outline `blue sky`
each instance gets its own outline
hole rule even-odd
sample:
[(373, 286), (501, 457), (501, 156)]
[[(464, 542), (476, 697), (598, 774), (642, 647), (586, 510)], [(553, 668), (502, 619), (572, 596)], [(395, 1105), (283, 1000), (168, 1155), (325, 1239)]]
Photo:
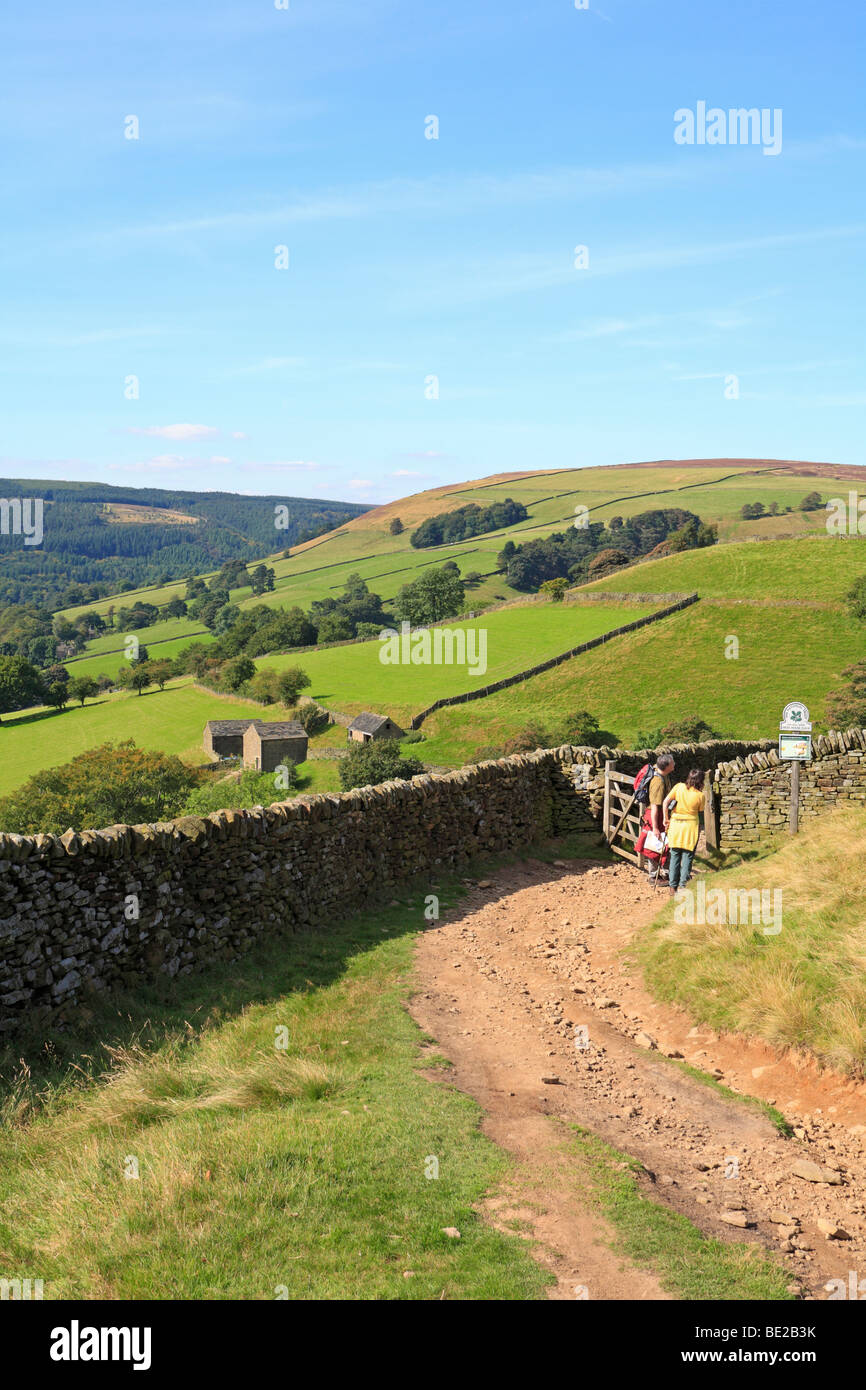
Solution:
[[(750, 456), (864, 462), (864, 266), (866, 131), (862, 74), (866, 12), (859, 0), (703, 3), (602, 0), (578, 11), (570, 0), (290, 0), (286, 11), (266, 0), (151, 0), (145, 7), (81, 0), (74, 6), (15, 6), (4, 22), (2, 134), (2, 470), (4, 474), (380, 501), (435, 485), (510, 469), (570, 467), (667, 457)], [(782, 110), (782, 151), (767, 156), (760, 145), (674, 143), (675, 111), (707, 107)], [(275, 268), (275, 246), (288, 246), (289, 269)], [(139, 139), (124, 138), (126, 117), (138, 117)], [(438, 117), (439, 139), (425, 139), (426, 117)], [(575, 246), (588, 247), (588, 267), (575, 268)], [(125, 398), (127, 377), (138, 377), (139, 399)]]

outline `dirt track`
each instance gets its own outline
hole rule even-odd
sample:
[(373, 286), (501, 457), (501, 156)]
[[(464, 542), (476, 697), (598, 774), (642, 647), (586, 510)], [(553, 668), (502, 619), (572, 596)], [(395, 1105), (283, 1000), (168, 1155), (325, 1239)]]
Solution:
[[(579, 1123), (643, 1163), (654, 1198), (685, 1214), (701, 1229), (724, 1240), (758, 1240), (779, 1251), (804, 1297), (825, 1298), (824, 1283), (866, 1268), (866, 1208), (862, 1196), (866, 1169), (866, 1089), (791, 1055), (781, 1057), (764, 1045), (695, 1028), (682, 1012), (653, 1002), (622, 956), (636, 928), (655, 914), (662, 900), (633, 867), (577, 861), (553, 866), (532, 859), (473, 884), (463, 906), (425, 933), (418, 950), (419, 985), (411, 1013), (454, 1064), (453, 1081), (483, 1106), (485, 1133), (517, 1157), (513, 1189), (488, 1203), (488, 1218), (504, 1227), (522, 1221), (538, 1258), (557, 1275), (552, 1298), (573, 1299), (582, 1285), (593, 1299), (652, 1299), (668, 1297), (653, 1276), (635, 1269), (609, 1249), (612, 1233), (575, 1180), (574, 1160), (564, 1157), (565, 1132), (555, 1117)], [(760, 1110), (735, 1102), (686, 1074), (663, 1054), (676, 1054), (736, 1092), (772, 1101), (794, 1127), (796, 1138), (784, 1139)], [(809, 1181), (791, 1172), (798, 1158), (817, 1164), (838, 1183)], [(851, 1239), (828, 1238), (816, 1223), (833, 1221)], [(642, 1032), (658, 1042), (656, 1050), (633, 1041)]]

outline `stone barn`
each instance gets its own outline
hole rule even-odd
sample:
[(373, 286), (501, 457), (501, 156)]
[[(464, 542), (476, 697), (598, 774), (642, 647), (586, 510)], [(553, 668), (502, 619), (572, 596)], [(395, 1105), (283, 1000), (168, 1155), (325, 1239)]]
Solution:
[(255, 719), (247, 725), (243, 738), (243, 762), (245, 768), (254, 768), (263, 772), (272, 772), (282, 765), (303, 763), (307, 759), (308, 737), (302, 725), (296, 721), (266, 722)]
[(394, 723), (389, 717), (369, 712), (361, 712), (348, 726), (348, 741), (354, 741), (366, 743), (374, 739), (385, 738), (401, 738), (405, 736), (405, 731)]
[(214, 759), (233, 756), (242, 756), (244, 734), (250, 722), (249, 718), (241, 720), (211, 720), (205, 725), (203, 747)]

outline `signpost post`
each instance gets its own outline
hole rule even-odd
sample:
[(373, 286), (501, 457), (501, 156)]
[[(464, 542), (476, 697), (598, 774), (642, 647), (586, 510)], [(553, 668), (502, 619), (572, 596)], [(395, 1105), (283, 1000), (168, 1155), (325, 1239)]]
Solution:
[(799, 826), (799, 805), (800, 763), (811, 760), (812, 755), (811, 742), (812, 727), (808, 709), (802, 702), (794, 701), (785, 706), (779, 728), (779, 759), (791, 762), (791, 778), (789, 824), (789, 834), (797, 834)]

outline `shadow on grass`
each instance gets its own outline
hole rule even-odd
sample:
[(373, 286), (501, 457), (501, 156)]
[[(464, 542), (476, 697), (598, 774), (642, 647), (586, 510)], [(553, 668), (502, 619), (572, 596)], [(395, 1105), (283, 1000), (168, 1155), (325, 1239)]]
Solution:
[[(432, 891), (440, 898), (440, 913), (450, 912), (470, 892), (471, 882), (500, 868), (523, 864), (537, 881), (539, 870), (550, 863), (550, 881), (558, 880), (564, 870), (551, 866), (554, 859), (613, 862), (613, 857), (592, 833), (555, 840), (541, 840), (520, 850), (471, 860), (457, 870), (427, 872), (359, 903), (357, 910), (318, 930), (270, 935), (235, 963), (213, 964), (198, 972), (173, 979), (163, 975), (137, 983), (130, 991), (83, 995), (66, 1030), (48, 1025), (37, 1031), (22, 1030), (0, 1048), (0, 1101), (17, 1086), (23, 1069), (28, 1069), (35, 1090), (55, 1087), (73, 1071), (84, 1081), (108, 1070), (111, 1050), (131, 1047), (156, 1048), (171, 1038), (193, 1044), (203, 1032), (239, 1016), (250, 1006), (265, 1004), (285, 995), (303, 995), (331, 985), (343, 975), (352, 959), (387, 941), (436, 926), (424, 919), (425, 902)], [(485, 893), (485, 901), (496, 901), (495, 893)]]
[(56, 709), (43, 709), (37, 712), (26, 714), (17, 718), (3, 717), (0, 721), (0, 728), (13, 728), (57, 717), (64, 712)]

